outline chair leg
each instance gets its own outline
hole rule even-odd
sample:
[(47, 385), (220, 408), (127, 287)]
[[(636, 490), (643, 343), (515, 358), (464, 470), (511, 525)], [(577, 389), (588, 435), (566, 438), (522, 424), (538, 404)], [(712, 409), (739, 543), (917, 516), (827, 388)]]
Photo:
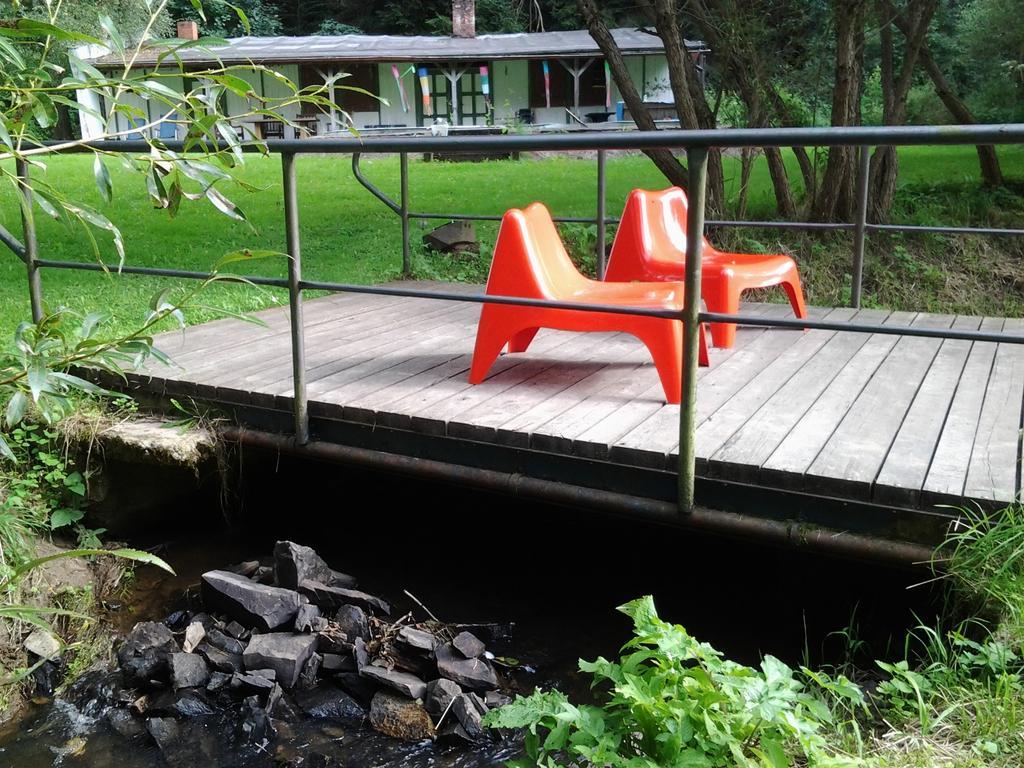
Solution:
[(506, 324), (500, 321), (500, 317), (488, 311), (490, 307), (485, 307), (481, 313), (470, 370), (469, 379), (470, 384), (478, 384), (482, 382), (502, 351), (510, 336)]
[(797, 318), (806, 318), (807, 314), (802, 286), (798, 271), (794, 265), (783, 284), (782, 285), (787, 294), (795, 315)]
[(649, 350), (663, 387), (667, 404), (679, 404), (681, 399), (682, 375), (682, 346), (683, 342), (682, 323), (678, 321), (661, 321), (647, 331), (637, 335)]
[(520, 331), (513, 335), (508, 344), (508, 351), (512, 353), (526, 352), (530, 344), (540, 329), (535, 327)]
[[(728, 314), (735, 314), (739, 312), (740, 292), (734, 289), (729, 280), (721, 280), (703, 292), (705, 301), (710, 312)], [(721, 348), (732, 348), (735, 342), (736, 328), (735, 323), (711, 323), (711, 333), (714, 346)]]

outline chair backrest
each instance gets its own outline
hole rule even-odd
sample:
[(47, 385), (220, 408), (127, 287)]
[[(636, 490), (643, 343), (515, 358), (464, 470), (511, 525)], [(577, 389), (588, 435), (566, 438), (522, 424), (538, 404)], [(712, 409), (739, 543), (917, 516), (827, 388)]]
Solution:
[(542, 203), (533, 203), (522, 209), (511, 209), (506, 212), (501, 222), (487, 284), (487, 294), (551, 299), (562, 298), (586, 286), (588, 280), (578, 271), (568, 255), (549, 211)]
[[(634, 189), (628, 196), (621, 221), (613, 243), (605, 280), (638, 279), (644, 273), (643, 264), (651, 260), (656, 254), (659, 259), (684, 261), (686, 248), (687, 199), (683, 190), (678, 187), (670, 187), (663, 190), (650, 190)], [(703, 244), (706, 249), (710, 245), (705, 238)]]

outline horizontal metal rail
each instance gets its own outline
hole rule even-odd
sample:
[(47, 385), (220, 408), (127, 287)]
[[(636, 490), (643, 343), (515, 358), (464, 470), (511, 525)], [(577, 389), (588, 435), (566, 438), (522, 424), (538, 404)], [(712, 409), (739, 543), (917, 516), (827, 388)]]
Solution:
[[(373, 295), (469, 303), (519, 306), (637, 316), (664, 319), (681, 319), (683, 311), (576, 302), (555, 301), (506, 296), (416, 289), (389, 286), (363, 285), (301, 279), (299, 286), (302, 290)], [(830, 322), (825, 320), (774, 318), (750, 315), (700, 312), (700, 322), (733, 323), (746, 326), (838, 331), (986, 342), (1024, 344), (1024, 336), (1001, 332), (860, 323), (853, 321)], [(39, 260), (38, 267), (70, 269), (184, 279), (206, 280), (212, 277), (212, 273), (159, 268), (127, 266), (113, 269), (97, 263)], [(249, 275), (222, 275), (221, 280), (282, 288), (289, 288), (288, 279)]]
[(0, 225), (0, 242), (6, 246), (25, 263), (29, 263), (26, 250), (24, 244), (20, 241), (7, 229)]
[[(270, 152), (289, 154), (383, 153), (448, 151), (475, 152), (493, 150), (523, 151), (538, 150), (564, 151), (568, 150), (671, 149), (818, 146), (896, 146), (1002, 144), (1024, 143), (1024, 124), (998, 124), (994, 125), (920, 126), (877, 126), (640, 131), (519, 135), (388, 137), (347, 137), (316, 139), (277, 139), (264, 142)], [(101, 140), (68, 146), (67, 152), (100, 151), (150, 153), (151, 147), (146, 141)], [(168, 149), (180, 152), (188, 151), (184, 141), (163, 141)], [(244, 146), (247, 151), (262, 151), (262, 147)]]

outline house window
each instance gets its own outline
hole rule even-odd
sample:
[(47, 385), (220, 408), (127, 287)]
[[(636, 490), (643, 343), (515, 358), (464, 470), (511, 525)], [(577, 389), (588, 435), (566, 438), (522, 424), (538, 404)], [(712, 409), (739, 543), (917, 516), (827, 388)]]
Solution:
[[(443, 118), (452, 124), (456, 123), (454, 116), (454, 106), (458, 107), (458, 125), (485, 125), (489, 117), (489, 104), (483, 93), (482, 78), (480, 71), (481, 63), (461, 64), (450, 65), (454, 70), (463, 72), (456, 81), (456, 94), (452, 96), (452, 84), (445, 73), (445, 67), (432, 66), (427, 68), (428, 83), (430, 90), (430, 100), (432, 114), (424, 114), (421, 87), (418, 75), (416, 81), (416, 99), (417, 121), (422, 125), (431, 123), (435, 118)], [(491, 84), (493, 100), (493, 79)]]
[[(606, 88), (603, 65), (603, 60), (594, 58), (580, 76), (579, 91), (579, 102), (581, 106), (602, 105), (606, 103)], [(574, 80), (572, 74), (559, 59), (553, 58), (548, 60), (550, 75), (550, 102), (552, 107), (572, 107), (574, 103)], [(529, 65), (529, 103), (531, 108), (538, 108), (547, 106), (543, 70), (542, 60), (530, 60)], [(586, 58), (564, 60), (570, 66), (582, 66), (587, 62)]]
[[(301, 88), (320, 86), (324, 85), (325, 79), (324, 75), (332, 72), (344, 72), (348, 75), (335, 81), (335, 102), (339, 108), (350, 113), (359, 112), (378, 112), (380, 103), (376, 96), (380, 93), (378, 66), (374, 64), (341, 62), (323, 62), (316, 64), (302, 64), (299, 68), (299, 84)], [(353, 91), (349, 88), (358, 88), (368, 92)], [(327, 93), (322, 94), (327, 99)]]

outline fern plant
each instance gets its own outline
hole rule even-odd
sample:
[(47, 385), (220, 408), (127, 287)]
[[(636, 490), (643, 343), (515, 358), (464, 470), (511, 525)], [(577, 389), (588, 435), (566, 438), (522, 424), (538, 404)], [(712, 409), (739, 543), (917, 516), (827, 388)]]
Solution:
[(618, 662), (600, 658), (592, 662), (580, 661), (580, 670), (590, 676), (597, 704), (573, 705), (561, 691), (539, 691), (486, 714), (485, 724), (492, 728), (526, 728), (524, 766), (590, 765), (623, 768), (786, 768), (790, 766), (854, 766), (862, 761), (829, 747), (824, 736), (834, 719), (816, 686), (823, 685), (831, 697), (839, 697), (854, 707), (863, 707), (862, 691), (845, 678), (803, 677), (775, 657), (766, 656), (757, 669), (730, 661), (713, 647), (692, 637), (683, 627), (660, 620), (652, 598), (648, 595), (618, 608), (634, 621), (634, 636), (624, 647)]

